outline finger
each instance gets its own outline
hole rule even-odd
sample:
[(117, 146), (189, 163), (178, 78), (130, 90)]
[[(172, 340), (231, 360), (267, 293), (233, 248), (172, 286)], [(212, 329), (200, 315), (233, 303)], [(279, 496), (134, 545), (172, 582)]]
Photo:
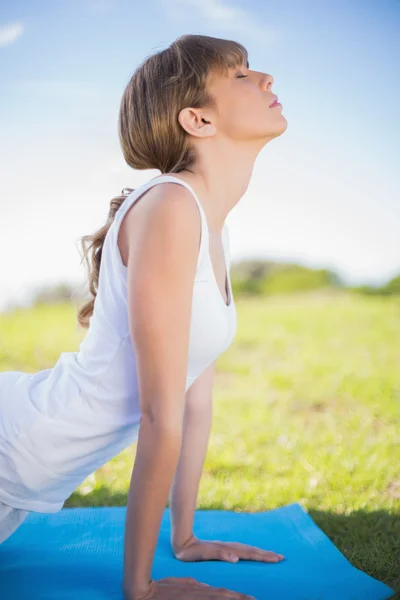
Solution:
[(224, 588), (212, 587), (207, 595), (207, 598), (214, 598), (217, 600), (220, 598), (223, 598), (227, 600), (257, 600), (252, 597), (230, 589)]
[[(251, 560), (267, 560), (276, 559), (280, 560), (284, 558), (284, 555), (272, 551), (268, 551), (254, 546), (242, 546), (243, 558), (246, 556)], [(241, 554), (238, 555), (242, 558)]]
[(257, 553), (255, 556), (255, 560), (260, 560), (266, 562), (279, 562), (284, 559), (284, 555), (272, 552), (264, 551), (263, 552)]
[(236, 555), (240, 558), (244, 560), (250, 560), (264, 562), (279, 562), (284, 559), (284, 556), (273, 552), (264, 551), (260, 551), (254, 552), (255, 551), (241, 552), (236, 551)]
[(186, 577), (185, 580), (191, 583), (196, 584), (201, 586), (205, 586), (210, 587), (209, 584), (204, 583), (199, 581), (194, 578), (190, 577)]
[(270, 551), (267, 551), (257, 547), (243, 544), (236, 542), (230, 542), (226, 543), (219, 543), (220, 549), (219, 560), (229, 560), (229, 555), (231, 554), (236, 555), (239, 559), (248, 560), (252, 560), (264, 562), (280, 562), (284, 557), (284, 555)]
[(201, 582), (191, 577), (187, 577), (189, 578), (185, 578), (187, 582), (191, 583), (192, 585), (196, 585), (203, 588), (204, 587), (212, 587), (208, 584), (203, 582)]
[[(278, 556), (283, 557), (283, 555), (279, 553), (276, 553), (272, 551), (268, 551), (262, 548), (255, 546), (244, 544), (237, 542), (229, 542), (225, 544), (235, 552), (239, 552), (248, 553), (245, 555), (250, 556), (260, 555), (269, 556)], [(243, 556), (244, 558), (244, 553)]]
[(200, 582), (194, 578), (190, 577), (183, 578), (173, 577), (168, 577), (167, 579), (158, 581), (160, 584), (171, 585), (178, 585), (187, 586), (187, 583), (201, 587), (210, 587), (209, 584), (204, 583)]

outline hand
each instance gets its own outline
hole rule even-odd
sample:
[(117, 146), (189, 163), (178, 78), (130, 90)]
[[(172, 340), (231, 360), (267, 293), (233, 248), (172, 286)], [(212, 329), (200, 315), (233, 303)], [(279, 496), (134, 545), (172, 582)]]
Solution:
[(190, 577), (183, 578), (171, 577), (167, 577), (159, 580), (150, 580), (148, 589), (140, 593), (135, 593), (131, 592), (124, 587), (124, 596), (125, 600), (214, 600), (221, 598), (225, 600), (256, 600), (255, 598), (229, 589), (213, 587), (207, 584), (198, 581)]
[(284, 556), (271, 551), (264, 550), (255, 546), (247, 545), (238, 542), (204, 541), (199, 539), (192, 535), (187, 542), (173, 552), (175, 556), (178, 560), (188, 562), (197, 561), (218, 560), (230, 562), (237, 562), (241, 559), (276, 563), (284, 559)]

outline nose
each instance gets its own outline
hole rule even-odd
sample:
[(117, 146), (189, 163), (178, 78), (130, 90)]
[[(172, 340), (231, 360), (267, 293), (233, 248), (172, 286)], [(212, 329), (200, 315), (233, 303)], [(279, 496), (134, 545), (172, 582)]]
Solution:
[(272, 75), (268, 74), (264, 74), (262, 79), (263, 85), (267, 91), (271, 89), (274, 82), (274, 79)]

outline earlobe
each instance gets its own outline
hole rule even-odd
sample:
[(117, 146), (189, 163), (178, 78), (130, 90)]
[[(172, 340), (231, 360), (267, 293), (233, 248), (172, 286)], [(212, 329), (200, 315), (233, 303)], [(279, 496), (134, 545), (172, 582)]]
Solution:
[(190, 107), (186, 107), (181, 110), (178, 116), (178, 120), (183, 129), (188, 133), (193, 135), (198, 128), (202, 126), (203, 117), (201, 117), (194, 111)]

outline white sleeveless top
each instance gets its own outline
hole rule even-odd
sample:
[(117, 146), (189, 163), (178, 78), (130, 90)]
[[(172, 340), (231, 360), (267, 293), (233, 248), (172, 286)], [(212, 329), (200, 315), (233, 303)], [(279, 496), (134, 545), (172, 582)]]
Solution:
[(32, 373), (9, 371), (0, 373), (0, 501), (13, 507), (40, 512), (56, 512), (61, 509), (65, 501), (85, 478), (137, 439), (141, 413), (139, 403), (135, 354), (129, 331), (127, 297), (127, 267), (123, 264), (117, 243), (119, 227), (129, 208), (146, 190), (159, 183), (170, 182), (185, 186), (192, 194), (198, 206), (201, 218), (201, 238), (193, 292), (186, 392), (196, 379), (232, 342), (237, 328), (236, 311), (230, 280), (230, 256), (228, 227), (224, 224), (222, 236), (228, 287), (228, 306), (222, 296), (215, 277), (209, 252), (209, 234), (206, 217), (200, 201), (190, 185), (171, 175), (162, 175), (152, 179), (129, 194), (119, 209), (105, 237), (101, 260), (98, 291), (88, 331), (77, 352), (63, 352), (54, 367)]

